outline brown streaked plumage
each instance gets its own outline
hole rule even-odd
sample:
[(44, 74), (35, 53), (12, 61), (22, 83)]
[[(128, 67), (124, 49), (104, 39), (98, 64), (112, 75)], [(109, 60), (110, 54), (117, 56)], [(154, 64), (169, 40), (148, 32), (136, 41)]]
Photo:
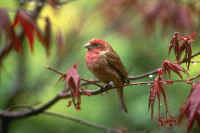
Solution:
[(85, 60), (89, 70), (101, 81), (107, 83), (108, 83), (111, 81), (117, 86), (118, 86), (117, 92), (118, 92), (120, 103), (122, 107), (125, 112), (128, 112), (124, 100), (123, 88), (120, 86), (123, 84), (127, 82), (128, 82), (128, 74), (125, 69), (118, 54), (117, 54), (107, 42), (101, 39), (93, 39), (89, 41), (84, 47), (88, 49), (87, 54), (86, 52)]

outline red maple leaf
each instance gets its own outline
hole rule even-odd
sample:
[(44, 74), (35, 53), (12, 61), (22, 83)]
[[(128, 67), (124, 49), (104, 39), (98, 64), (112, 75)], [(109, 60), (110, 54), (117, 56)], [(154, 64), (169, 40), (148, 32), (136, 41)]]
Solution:
[(179, 46), (179, 35), (180, 33), (179, 32), (175, 32), (172, 38), (172, 39), (169, 44), (168, 51), (168, 57), (170, 54), (172, 49), (173, 49), (177, 60), (179, 63), (180, 59)]
[(180, 46), (180, 54), (182, 54), (185, 50), (185, 54), (184, 59), (186, 62), (187, 68), (189, 69), (190, 64), (192, 55), (192, 51), (191, 44), (194, 40), (192, 39), (194, 38), (196, 34), (194, 33), (190, 34), (192, 35), (182, 36), (180, 40), (183, 40), (183, 42)]
[[(161, 126), (167, 126), (167, 125), (171, 126), (175, 124), (176, 124), (176, 119), (174, 117), (167, 115), (169, 114), (168, 110), (167, 97), (165, 91), (163, 87), (163, 84), (172, 84), (173, 82), (165, 80), (161, 80), (163, 79), (161, 78), (163, 70), (161, 69), (159, 69), (158, 72), (158, 74), (156, 78), (155, 78), (151, 88), (150, 89), (149, 102), (148, 107), (150, 111), (151, 108), (151, 119), (153, 119), (154, 115), (154, 105), (156, 97), (157, 97), (158, 101), (158, 120)], [(161, 117), (160, 113), (161, 101), (161, 94), (162, 96), (164, 101), (165, 109), (165, 118)]]
[(29, 42), (31, 50), (32, 52), (34, 49), (34, 45), (33, 47), (34, 39), (34, 34), (36, 31), (39, 36), (40, 32), (39, 34), (36, 24), (30, 15), (28, 15), (28, 13), (23, 10), (19, 10), (16, 15), (14, 21), (13, 25), (11, 26), (15, 27), (20, 23), (27, 38)]
[(190, 35), (180, 35), (180, 33), (179, 32), (175, 32), (171, 41), (170, 42), (168, 50), (168, 57), (170, 53), (173, 48), (176, 58), (177, 62), (180, 63), (181, 55), (182, 57), (183, 53), (185, 53), (183, 61), (184, 59), (184, 62), (185, 60), (188, 70), (190, 65), (192, 53), (191, 43), (195, 40), (192, 39), (194, 38), (196, 34), (194, 33), (193, 33)]
[(181, 112), (179, 116), (178, 123), (181, 123), (183, 118), (185, 117), (183, 116), (186, 116), (188, 120), (187, 127), (187, 133), (189, 133), (191, 129), (194, 124), (194, 123), (196, 120), (199, 127), (200, 129), (200, 81), (196, 83), (193, 83), (192, 85), (192, 89), (184, 104), (181, 108)]
[(77, 110), (81, 109), (80, 108), (81, 100), (80, 83), (80, 77), (77, 71), (77, 64), (76, 64), (63, 75), (61, 77), (59, 80), (61, 79), (65, 79), (65, 82), (68, 86), (69, 90), (71, 93), (72, 98), (72, 102)]
[(181, 65), (177, 63), (173, 63), (167, 60), (164, 60), (162, 64), (163, 70), (166, 75), (167, 73), (169, 78), (170, 78), (171, 72), (172, 71), (176, 73), (181, 79), (183, 78), (180, 72), (183, 72), (187, 74), (187, 72), (184, 68), (180, 66)]
[(167, 100), (165, 91), (163, 87), (163, 83), (166, 81), (163, 81), (161, 77), (162, 73), (162, 69), (161, 68), (158, 72), (158, 76), (154, 79), (154, 83), (153, 83), (151, 88), (150, 89), (149, 101), (148, 108), (151, 109), (151, 117), (153, 120), (154, 112), (154, 105), (156, 97), (157, 97), (158, 101), (158, 115), (160, 119), (160, 108), (161, 104), (160, 99), (161, 101), (160, 96), (161, 95), (162, 95), (164, 100), (165, 108), (166, 112), (166, 116), (167, 118), (168, 109)]

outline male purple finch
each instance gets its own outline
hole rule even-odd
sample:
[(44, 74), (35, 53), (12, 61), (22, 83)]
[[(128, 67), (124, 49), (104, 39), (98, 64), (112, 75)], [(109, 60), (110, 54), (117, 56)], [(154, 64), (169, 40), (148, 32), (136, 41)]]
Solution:
[(123, 90), (122, 86), (123, 84), (128, 82), (128, 74), (125, 69), (121, 61), (119, 56), (112, 48), (107, 42), (101, 39), (93, 39), (88, 42), (88, 43), (83, 46), (88, 49), (87, 54), (86, 52), (85, 60), (89, 70), (101, 81), (108, 84), (112, 81), (117, 88), (117, 90), (119, 97), (120, 103), (122, 107), (122, 109), (126, 112), (128, 112), (125, 104)]

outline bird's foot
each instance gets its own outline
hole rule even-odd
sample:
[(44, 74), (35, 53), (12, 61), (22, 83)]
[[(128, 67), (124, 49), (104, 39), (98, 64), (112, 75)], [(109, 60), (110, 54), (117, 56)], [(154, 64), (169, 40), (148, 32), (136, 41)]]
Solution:
[(112, 86), (113, 88), (113, 84), (114, 83), (110, 82), (109, 83), (104, 85), (101, 89), (102, 93), (104, 92), (108, 93), (107, 89), (111, 88)]

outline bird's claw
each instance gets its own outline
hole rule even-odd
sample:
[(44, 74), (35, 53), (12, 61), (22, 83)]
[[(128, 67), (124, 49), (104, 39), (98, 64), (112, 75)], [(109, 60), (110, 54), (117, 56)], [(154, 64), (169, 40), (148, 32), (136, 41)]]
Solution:
[(105, 91), (108, 89), (114, 86), (113, 85), (110, 81), (110, 83), (104, 85), (101, 89), (102, 93), (105, 92), (109, 93), (107, 92), (109, 91)]
[(113, 86), (111, 84), (107, 84), (103, 86), (103, 89), (107, 89)]

